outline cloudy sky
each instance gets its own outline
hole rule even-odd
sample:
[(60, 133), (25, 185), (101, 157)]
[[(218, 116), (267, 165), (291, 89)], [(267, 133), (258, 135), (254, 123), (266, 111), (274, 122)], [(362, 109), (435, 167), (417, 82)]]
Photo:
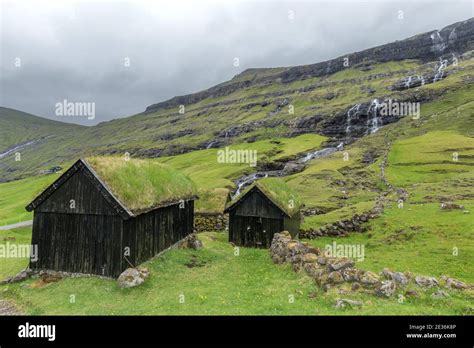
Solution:
[[(141, 112), (149, 105), (179, 95), (195, 92), (227, 80), (248, 68), (289, 66), (314, 63), (359, 50), (401, 39), (423, 32), (437, 29), (473, 16), (474, 2), (470, 0), (448, 1), (316, 1), (198, 1), (194, 0), (144, 1), (47, 1), (1, 0), (1, 18), (0, 105), (17, 109), (52, 119), (89, 125)], [(94, 102), (96, 109), (96, 117), (93, 121), (83, 117), (59, 117), (55, 115), (55, 104), (64, 100), (75, 102)], [(235, 58), (239, 59), (239, 66), (234, 66)]]

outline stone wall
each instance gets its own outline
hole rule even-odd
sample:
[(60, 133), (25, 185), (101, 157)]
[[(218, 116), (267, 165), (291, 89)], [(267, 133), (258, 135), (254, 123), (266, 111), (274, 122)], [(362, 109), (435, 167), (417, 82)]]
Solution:
[(215, 231), (225, 231), (228, 226), (228, 214), (210, 213), (202, 213), (196, 212), (194, 219), (194, 232)]
[[(294, 271), (303, 271), (314, 280), (316, 284), (326, 291), (344, 284), (350, 284), (351, 291), (360, 291), (382, 297), (390, 297), (396, 294), (404, 296), (416, 296), (414, 290), (409, 285), (423, 289), (444, 287), (448, 289), (454, 289), (461, 290), (474, 288), (473, 286), (452, 278), (444, 276), (439, 279), (429, 276), (416, 276), (410, 272), (394, 272), (386, 268), (380, 274), (355, 268), (355, 261), (349, 258), (339, 258), (327, 256), (317, 248), (293, 239), (289, 232), (285, 231), (275, 234), (270, 249), (272, 261), (277, 264), (290, 263)], [(446, 297), (450, 295), (441, 289), (432, 294), (433, 298)]]
[(323, 226), (318, 229), (311, 228), (307, 229), (301, 228), (299, 234), (300, 238), (304, 238), (313, 239), (322, 236), (342, 236), (347, 234), (351, 232), (364, 232), (368, 229), (363, 225), (371, 219), (378, 217), (383, 210), (381, 208), (377, 207), (371, 210), (360, 214), (356, 214), (349, 218), (337, 221), (333, 223), (329, 224)]

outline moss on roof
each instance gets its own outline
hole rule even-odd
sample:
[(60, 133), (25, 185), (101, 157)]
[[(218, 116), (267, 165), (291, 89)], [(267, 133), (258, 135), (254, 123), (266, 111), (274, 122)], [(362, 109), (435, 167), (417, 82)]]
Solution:
[(227, 204), (226, 210), (227, 210), (243, 198), (252, 188), (256, 187), (263, 193), (279, 208), (289, 216), (292, 217), (297, 212), (298, 212), (303, 205), (297, 193), (283, 180), (280, 178), (270, 177), (268, 178), (261, 179), (255, 182), (237, 197), (236, 197)]
[(182, 199), (186, 200), (196, 195), (196, 188), (194, 183), (185, 175), (169, 166), (154, 161), (148, 160), (132, 159), (126, 160), (122, 157), (91, 157), (84, 160), (121, 203), (128, 209), (134, 213), (145, 211), (151, 208), (157, 207), (176, 202)]

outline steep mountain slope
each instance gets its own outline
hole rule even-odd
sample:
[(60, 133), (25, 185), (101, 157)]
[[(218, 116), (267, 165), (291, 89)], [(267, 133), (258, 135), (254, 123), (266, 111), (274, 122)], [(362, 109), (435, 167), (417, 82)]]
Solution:
[[(228, 144), (249, 143), (274, 137), (292, 137), (306, 133), (316, 133), (329, 137), (329, 143), (338, 144), (341, 140), (347, 144), (381, 126), (399, 120), (396, 116), (382, 117), (377, 104), (389, 99), (425, 103), (435, 100), (450, 90), (460, 89), (472, 81), (474, 39), (474, 18), (442, 29), (317, 64), (299, 67), (268, 69), (250, 69), (238, 75), (229, 81), (199, 93), (175, 98), (165, 102), (149, 106), (144, 113), (82, 129), (75, 128), (73, 134), (66, 131), (44, 139), (21, 154), (24, 161), (18, 162), (11, 155), (0, 159), (0, 180), (5, 181), (37, 174), (39, 170), (85, 155), (104, 154), (122, 154), (128, 151), (132, 156), (145, 157), (159, 157), (179, 154), (201, 149), (222, 147)], [(24, 134), (22, 141), (31, 141), (37, 139), (37, 132)], [(0, 151), (5, 152), (14, 143), (13, 139), (1, 144)]]
[[(12, 109), (0, 107), (0, 172), (2, 173), (0, 179), (11, 178), (9, 173), (14, 173), (20, 168), (23, 170), (34, 172), (38, 167), (45, 166), (41, 161), (42, 158), (54, 158), (55, 163), (60, 163), (62, 159), (60, 148), (52, 146), (55, 144), (66, 144), (71, 141), (77, 142), (77, 136), (87, 127), (50, 120)], [(20, 153), (20, 157), (16, 157), (16, 153)]]

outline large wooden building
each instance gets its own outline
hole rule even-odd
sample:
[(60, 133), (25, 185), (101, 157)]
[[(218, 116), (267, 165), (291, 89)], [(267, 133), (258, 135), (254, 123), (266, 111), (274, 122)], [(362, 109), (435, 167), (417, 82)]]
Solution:
[(98, 157), (85, 160), (80, 159), (25, 208), (29, 211), (34, 211), (32, 239), (32, 245), (38, 245), (38, 261), (30, 260), (30, 268), (36, 270), (54, 270), (116, 277), (128, 267), (138, 265), (171, 246), (193, 232), (195, 188), (191, 180), (179, 172), (165, 165), (143, 160), (108, 157)]
[(276, 178), (266, 178), (255, 182), (248, 189), (228, 203), (224, 212), (229, 214), (229, 241), (236, 245), (248, 247), (259, 247), (266, 248), (270, 247), (274, 234), (286, 230), (294, 237), (298, 236), (301, 219), (300, 207), (302, 206), (296, 193), (292, 191), (282, 179)]

